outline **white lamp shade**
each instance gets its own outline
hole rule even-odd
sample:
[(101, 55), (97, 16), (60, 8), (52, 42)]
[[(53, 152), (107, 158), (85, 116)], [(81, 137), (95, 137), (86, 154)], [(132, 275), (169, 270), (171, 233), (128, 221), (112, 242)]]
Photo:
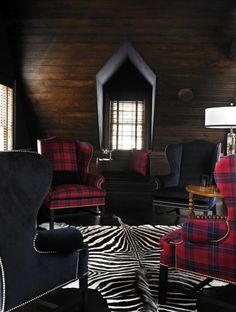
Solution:
[(227, 106), (223, 107), (214, 107), (205, 109), (205, 127), (208, 128), (235, 128), (236, 126), (236, 106)]

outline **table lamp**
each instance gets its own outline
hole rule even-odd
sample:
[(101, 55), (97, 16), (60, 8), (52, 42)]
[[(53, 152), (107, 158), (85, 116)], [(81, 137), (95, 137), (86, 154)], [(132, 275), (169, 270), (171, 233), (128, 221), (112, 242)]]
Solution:
[(230, 103), (230, 106), (218, 107), (206, 108), (205, 111), (205, 127), (208, 128), (213, 128), (230, 129), (230, 131), (227, 135), (227, 155), (234, 154), (236, 145), (235, 134), (233, 131), (233, 128), (236, 128), (236, 105), (235, 107), (233, 103)]

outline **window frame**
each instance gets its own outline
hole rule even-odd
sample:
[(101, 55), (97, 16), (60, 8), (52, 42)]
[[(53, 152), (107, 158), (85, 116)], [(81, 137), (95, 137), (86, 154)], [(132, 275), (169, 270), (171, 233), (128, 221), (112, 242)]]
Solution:
[[(2, 97), (1, 93), (0, 95), (0, 106), (2, 101), (6, 103), (3, 103), (4, 107), (0, 107), (0, 126), (2, 130), (3, 142), (1, 140), (0, 145), (0, 150), (3, 151), (9, 151), (14, 149), (14, 127), (15, 111), (14, 98), (15, 94), (14, 90), (14, 86), (15, 85), (11, 86), (2, 82), (0, 82), (0, 94), (1, 92), (1, 88), (2, 88), (5, 95), (3, 95), (3, 99), (1, 99)], [(10, 134), (9, 136), (9, 132), (11, 132)]]
[(144, 109), (145, 113), (144, 120), (144, 133), (143, 140), (142, 149), (149, 149), (150, 147), (150, 143), (151, 121), (151, 98), (149, 93), (144, 91), (144, 92), (139, 91), (141, 92), (134, 91), (136, 92), (112, 92), (106, 93), (104, 101), (105, 105), (104, 106), (103, 114), (104, 118), (103, 131), (103, 142), (102, 147), (111, 149), (110, 128), (110, 102), (113, 101), (143, 101), (145, 106)]

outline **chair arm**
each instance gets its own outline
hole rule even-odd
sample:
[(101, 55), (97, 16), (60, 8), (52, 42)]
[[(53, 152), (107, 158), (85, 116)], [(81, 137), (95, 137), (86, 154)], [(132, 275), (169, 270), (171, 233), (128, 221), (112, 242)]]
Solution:
[(86, 245), (83, 241), (83, 237), (79, 230), (74, 227), (68, 227), (66, 228), (50, 230), (44, 230), (38, 231), (35, 237), (34, 242), (34, 247), (37, 252), (42, 253), (69, 253), (81, 249), (85, 249)]
[(166, 234), (160, 238), (159, 245), (161, 249), (165, 249), (165, 246), (169, 244), (175, 244), (180, 242), (181, 240), (182, 242), (182, 227), (175, 230), (173, 230)]
[(162, 188), (174, 186), (177, 186), (178, 182), (177, 180), (176, 182), (176, 175), (172, 174), (166, 174), (168, 175), (164, 175), (156, 176), (154, 178), (154, 186), (156, 190), (158, 190)]
[(215, 242), (219, 241), (223, 239), (228, 235), (229, 231), (229, 225), (227, 221), (228, 220), (201, 220), (195, 219), (193, 220), (189, 220), (184, 223), (182, 227), (182, 239), (187, 240), (192, 242), (201, 243)]
[(180, 228), (181, 229), (177, 229), (170, 232), (161, 237), (159, 243), (161, 249), (163, 249), (160, 256), (160, 263), (166, 265), (170, 267), (175, 267), (175, 253), (176, 245), (178, 245), (182, 240), (181, 235), (182, 229)]
[(102, 175), (97, 175), (88, 173), (84, 173), (83, 176), (83, 184), (90, 186), (92, 186), (96, 187), (101, 190), (102, 190), (102, 185), (105, 181), (105, 177)]

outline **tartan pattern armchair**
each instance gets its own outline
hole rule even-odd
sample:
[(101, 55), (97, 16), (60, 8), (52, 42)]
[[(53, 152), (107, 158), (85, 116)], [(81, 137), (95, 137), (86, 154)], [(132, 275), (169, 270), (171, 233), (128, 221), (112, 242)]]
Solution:
[(236, 237), (236, 154), (222, 158), (216, 165), (215, 170), (215, 178), (219, 191), (223, 194), (225, 203), (227, 207), (227, 217), (224, 219), (209, 219), (203, 220), (195, 219), (188, 220), (183, 224), (182, 228), (169, 233), (161, 238), (160, 243), (162, 250), (160, 261), (161, 267), (159, 297), (159, 302), (164, 303), (166, 299), (166, 293), (168, 273), (168, 269), (172, 268), (197, 273), (211, 279), (216, 279), (230, 283), (236, 284), (236, 244), (235, 246)]
[(106, 191), (102, 189), (102, 185), (104, 182), (104, 177), (101, 175), (96, 175), (89, 173), (89, 164), (92, 157), (93, 150), (92, 145), (86, 142), (81, 142), (78, 140), (74, 140), (56, 136), (45, 139), (38, 139), (37, 144), (39, 153), (44, 155), (51, 163), (53, 170), (53, 178), (52, 185), (45, 199), (45, 203), (50, 212), (50, 228), (53, 229), (54, 219), (54, 211), (60, 212), (60, 211), (68, 208), (87, 207), (95, 206), (99, 207), (101, 215), (105, 202)]

